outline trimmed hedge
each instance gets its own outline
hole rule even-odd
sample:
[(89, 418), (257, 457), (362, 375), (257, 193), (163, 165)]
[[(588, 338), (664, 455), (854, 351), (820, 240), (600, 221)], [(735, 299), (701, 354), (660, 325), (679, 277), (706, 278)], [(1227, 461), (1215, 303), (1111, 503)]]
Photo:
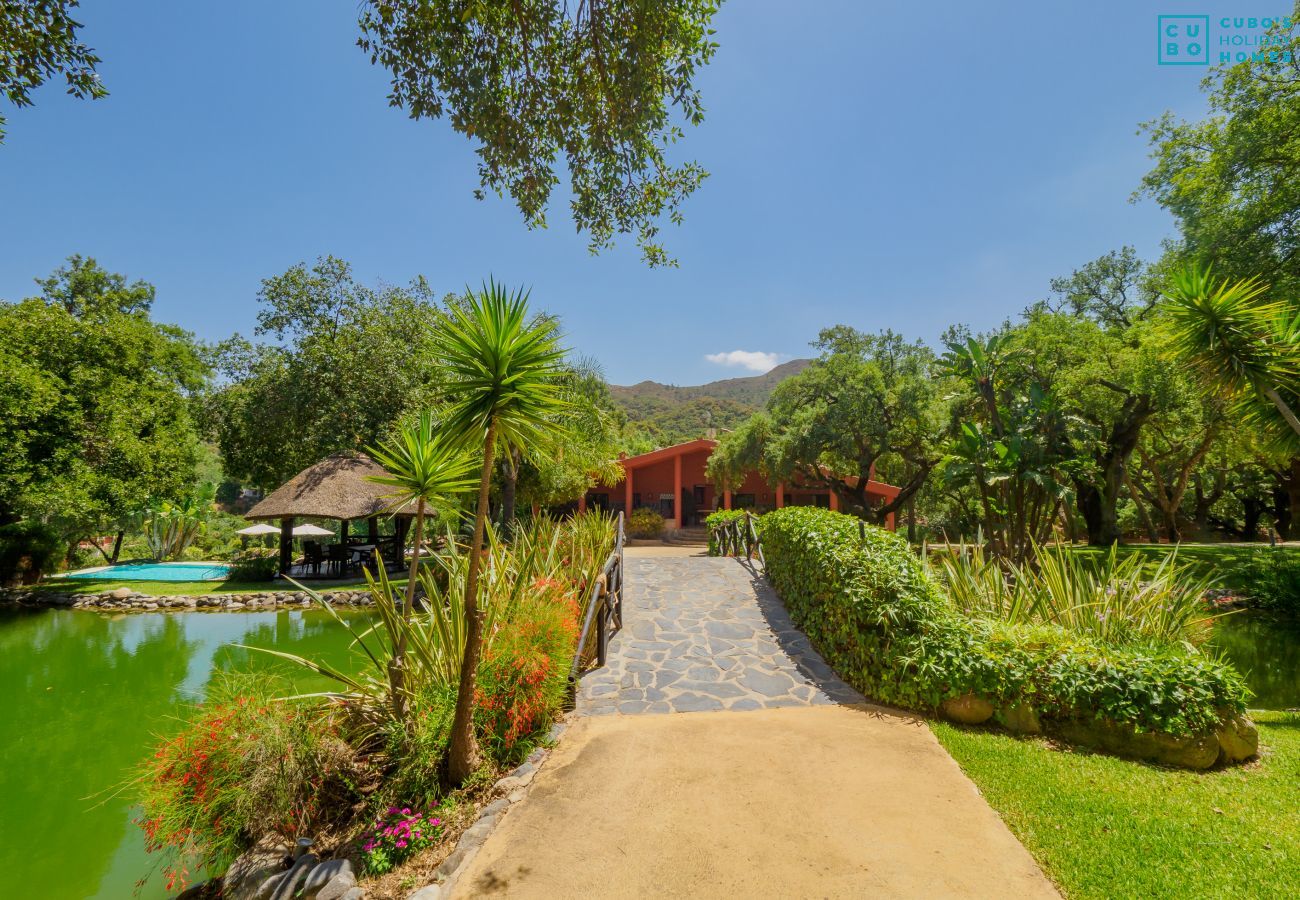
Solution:
[(1245, 708), (1247, 689), (1231, 666), (1187, 649), (1166, 647), (1107, 648), (1054, 626), (1025, 626), (971, 618), (957, 611), (927, 575), (904, 538), (871, 526), (861, 536), (857, 519), (824, 509), (800, 507), (774, 511), (763, 517), (763, 544), (769, 578), (797, 624), (839, 674), (870, 698), (906, 708), (935, 712), (944, 701), (974, 695), (1003, 710), (1027, 705), (1045, 721), (1101, 720), (1174, 736), (1205, 735)]

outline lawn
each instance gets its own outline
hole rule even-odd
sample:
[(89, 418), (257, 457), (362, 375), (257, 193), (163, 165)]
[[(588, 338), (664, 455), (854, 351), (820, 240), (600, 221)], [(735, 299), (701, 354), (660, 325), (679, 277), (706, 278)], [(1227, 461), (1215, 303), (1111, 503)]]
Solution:
[[(1239, 543), (1223, 544), (1201, 543), (1184, 543), (1179, 545), (1161, 544), (1137, 544), (1121, 545), (1120, 554), (1140, 554), (1153, 561), (1160, 559), (1176, 549), (1180, 563), (1197, 571), (1225, 579), (1223, 587), (1233, 587), (1231, 573), (1242, 566), (1253, 556), (1261, 551), (1270, 549), (1267, 543)], [(1106, 548), (1082, 546), (1075, 546), (1074, 553), (1089, 555), (1108, 552)], [(1300, 557), (1300, 547), (1289, 543), (1282, 551)]]
[(1300, 866), (1300, 716), (1282, 712), (1252, 713), (1260, 729), (1262, 761), (1246, 766), (1202, 773), (1164, 769), (1105, 756), (1054, 749), (1048, 742), (936, 722), (931, 725), (938, 738), (1068, 898), (1155, 897), (1273, 897), (1294, 892)]

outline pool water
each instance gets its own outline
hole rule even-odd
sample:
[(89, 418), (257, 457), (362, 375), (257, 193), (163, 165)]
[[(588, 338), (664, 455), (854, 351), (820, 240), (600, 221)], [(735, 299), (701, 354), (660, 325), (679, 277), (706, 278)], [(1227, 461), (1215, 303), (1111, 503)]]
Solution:
[(229, 577), (231, 566), (226, 564), (198, 562), (165, 562), (161, 563), (128, 563), (71, 573), (65, 577), (72, 579), (93, 580), (165, 582), (184, 582), (224, 580)]

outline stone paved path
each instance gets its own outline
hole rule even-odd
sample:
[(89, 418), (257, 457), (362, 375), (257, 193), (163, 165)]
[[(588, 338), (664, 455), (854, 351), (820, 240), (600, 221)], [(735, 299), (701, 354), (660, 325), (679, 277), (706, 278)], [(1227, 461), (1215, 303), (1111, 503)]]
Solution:
[(632, 714), (762, 709), (864, 702), (862, 696), (838, 679), (793, 624), (767, 581), (740, 559), (707, 557), (644, 558), (626, 557), (624, 625), (611, 642), (607, 666), (584, 677), (578, 689), (578, 715)]

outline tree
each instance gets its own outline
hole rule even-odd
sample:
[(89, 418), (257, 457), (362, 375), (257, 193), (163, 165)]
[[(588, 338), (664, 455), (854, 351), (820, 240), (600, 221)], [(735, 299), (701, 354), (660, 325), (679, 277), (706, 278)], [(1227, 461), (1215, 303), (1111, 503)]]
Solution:
[(460, 784), (477, 768), (478, 754), (473, 727), (475, 681), (481, 650), (482, 615), (477, 605), (481, 560), (495, 450), (500, 446), (510, 449), (554, 445), (563, 425), (564, 350), (560, 347), (557, 321), (546, 316), (530, 318), (526, 291), (511, 293), (491, 280), (479, 291), (439, 314), (432, 336), (432, 349), (452, 388), (445, 423), (450, 432), (481, 445), (483, 454), (466, 579), (465, 599), (466, 637), (448, 757), (448, 774), (452, 784)]
[(1215, 281), (1209, 268), (1191, 264), (1173, 273), (1164, 301), (1174, 353), (1189, 363), (1199, 372), (1207, 386), (1234, 400), (1246, 421), (1277, 435), (1277, 447), (1300, 451), (1300, 302), (1266, 301), (1263, 296), (1268, 288), (1256, 279)]
[[(845, 325), (822, 330), (815, 346), (823, 352), (809, 367), (776, 386), (765, 412), (722, 439), (709, 464), (710, 476), (726, 486), (748, 470), (759, 469), (770, 478), (804, 487), (823, 487), (834, 493), (845, 510), (883, 524), (889, 515), (900, 509), (921, 489), (940, 456), (937, 449), (943, 418), (938, 388), (930, 374), (935, 357), (921, 342), (911, 343), (889, 330), (872, 336)], [(868, 483), (878, 466), (892, 465), (900, 475), (899, 496), (880, 506), (871, 506), (867, 498)]]
[(69, 548), (140, 513), (151, 500), (177, 500), (193, 485), (198, 445), (191, 417), (191, 396), (202, 387), (208, 372), (191, 337), (180, 329), (152, 322), (147, 315), (153, 288), (138, 282), (132, 288), (138, 299), (124, 303), (117, 290), (126, 280), (103, 270), (93, 259), (74, 257), (50, 279), (40, 281), (43, 294), (17, 303), (0, 303), (0, 527), (35, 541), (37, 531)]
[(626, 416), (614, 403), (600, 369), (593, 361), (581, 359), (567, 366), (561, 381), (564, 403), (560, 426), (565, 439), (558, 446), (533, 446), (527, 453), (517, 448), (501, 453), (504, 461), (501, 483), (501, 520), (507, 532), (514, 518), (517, 500), (541, 506), (561, 504), (579, 499), (594, 483), (614, 485), (624, 476), (616, 457), (622, 448)]
[[(17, 108), (34, 105), (30, 93), (52, 78), (63, 75), (70, 95), (83, 99), (100, 99), (108, 94), (94, 69), (101, 59), (77, 37), (82, 24), (71, 18), (80, 0), (6, 0), (0, 7), (0, 92)], [(4, 142), (6, 118), (0, 114), (0, 142)]]
[(1182, 240), (1171, 249), (1175, 258), (1208, 260), (1223, 274), (1234, 279), (1259, 276), (1287, 296), (1294, 296), (1300, 285), (1300, 186), (1294, 176), (1296, 159), (1300, 157), (1300, 69), (1293, 61), (1300, 58), (1300, 6), (1297, 2), (1294, 16), (1277, 18), (1268, 35), (1271, 42), (1242, 62), (1217, 67), (1202, 83), (1209, 96), (1210, 117), (1196, 122), (1177, 121), (1170, 113), (1142, 127), (1149, 133), (1156, 164), (1144, 179), (1141, 192), (1150, 195), (1178, 219)]
[(443, 438), (437, 431), (432, 413), (425, 410), (416, 423), (407, 426), (396, 439), (369, 449), (370, 456), (389, 473), (384, 476), (373, 476), (372, 480), (392, 489), (392, 509), (403, 509), (412, 503), (416, 504), (413, 552), (401, 613), (402, 627), (397, 630), (397, 638), (389, 664), (390, 694), (396, 719), (405, 723), (408, 709), (404, 669), (409, 625), (419, 573), (425, 521), (429, 507), (448, 503), (454, 495), (471, 487), (474, 460), (459, 446)]
[(274, 488), (304, 468), (335, 452), (361, 449), (391, 436), (404, 417), (412, 419), (438, 402), (438, 376), (425, 343), (436, 312), (428, 283), (419, 277), (406, 288), (382, 285), (373, 288), (356, 282), (348, 262), (324, 256), (310, 268), (301, 263), (262, 283), (256, 335), (270, 340), (255, 344), (236, 334), (217, 349), (218, 367), (228, 381), (205, 399), (205, 425), (220, 448), (226, 473), (265, 490)]
[(449, 117), (453, 129), (478, 142), (480, 199), (485, 191), (512, 196), (529, 227), (544, 227), (551, 193), (560, 182), (560, 157), (568, 170), (571, 212), (578, 230), (589, 233), (592, 252), (612, 245), (615, 234), (635, 232), (646, 261), (652, 265), (672, 263), (657, 239), (661, 217), (680, 223), (680, 206), (707, 175), (696, 163), (670, 164), (666, 149), (683, 136), (679, 121), (696, 125), (703, 120), (703, 106), (693, 78), (716, 50), (709, 25), (719, 0), (587, 0), (570, 9), (566, 0), (485, 3), (472, 0), (366, 0), (361, 9), (359, 46), (392, 75), (389, 102), (415, 119)]
[(941, 468), (947, 484), (972, 484), (978, 497), (980, 527), (993, 555), (1018, 564), (1028, 559), (1048, 535), (1066, 497), (1068, 484), (1078, 468), (1070, 452), (1078, 422), (1065, 413), (1052, 390), (1052, 380), (1025, 371), (1026, 350), (1016, 345), (1017, 333), (1008, 330), (982, 338), (952, 333), (945, 339), (948, 349), (941, 361), (942, 371), (964, 389), (956, 398), (951, 438)]
[(1146, 268), (1132, 247), (1126, 246), (1117, 251), (1112, 251), (1074, 271), (1069, 277), (1051, 279), (1050, 286), (1073, 315), (1092, 319), (1108, 329), (1122, 329), (1130, 327), (1149, 312), (1154, 299), (1144, 285)]

